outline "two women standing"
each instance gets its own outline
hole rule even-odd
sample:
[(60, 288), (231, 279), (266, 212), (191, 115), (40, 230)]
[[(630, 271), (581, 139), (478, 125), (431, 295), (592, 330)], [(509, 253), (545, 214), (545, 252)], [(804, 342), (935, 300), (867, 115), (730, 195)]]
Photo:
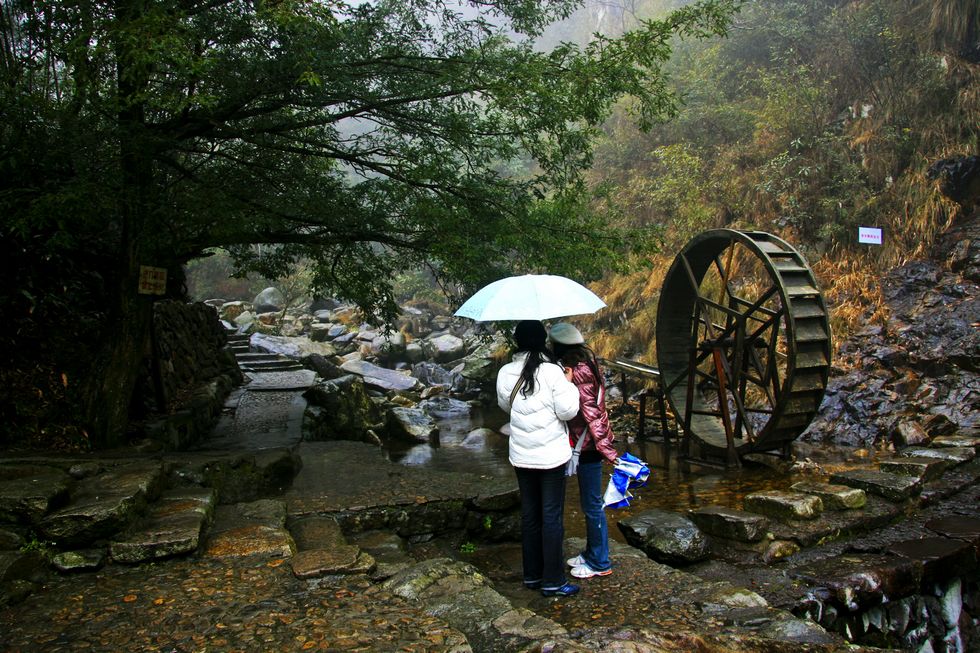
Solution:
[(515, 327), (514, 338), (517, 349), (512, 361), (499, 370), (496, 387), (498, 405), (511, 415), (509, 458), (515, 470), (521, 495), (523, 574), (525, 587), (540, 589), (544, 596), (573, 596), (580, 588), (565, 581), (563, 565), (565, 466), (572, 455), (569, 428), (576, 441), (585, 432), (579, 469), (579, 481), (587, 527), (587, 546), (583, 553), (567, 561), (576, 577), (583, 578), (610, 573), (607, 533), (601, 494), (601, 459), (615, 460), (616, 456), (602, 398), (602, 383), (594, 355), (585, 347), (581, 334), (570, 325), (556, 325), (552, 330), (552, 341), (567, 359), (566, 370), (556, 364), (547, 346), (548, 334), (540, 321), (522, 321)]

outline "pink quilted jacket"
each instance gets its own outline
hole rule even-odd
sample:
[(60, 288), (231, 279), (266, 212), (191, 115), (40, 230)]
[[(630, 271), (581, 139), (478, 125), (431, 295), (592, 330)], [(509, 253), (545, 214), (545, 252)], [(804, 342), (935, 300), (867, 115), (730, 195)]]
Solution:
[(570, 439), (573, 448), (587, 423), (590, 428), (582, 447), (583, 450), (597, 450), (611, 464), (619, 455), (613, 445), (614, 435), (609, 424), (608, 414), (604, 402), (599, 403), (599, 386), (592, 371), (586, 363), (580, 362), (573, 368), (572, 381), (578, 389), (580, 409), (577, 415), (568, 422)]

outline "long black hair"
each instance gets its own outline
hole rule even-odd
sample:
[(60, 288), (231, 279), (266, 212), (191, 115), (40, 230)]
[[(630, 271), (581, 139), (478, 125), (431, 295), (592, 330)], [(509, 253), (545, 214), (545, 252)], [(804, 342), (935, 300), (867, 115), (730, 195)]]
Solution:
[(571, 367), (580, 362), (585, 362), (592, 372), (597, 384), (602, 382), (601, 376), (595, 352), (585, 344), (565, 344), (553, 341), (554, 355), (564, 366)]
[(542, 322), (535, 320), (527, 320), (517, 323), (514, 332), (514, 338), (518, 352), (527, 352), (527, 356), (516, 386), (523, 388), (521, 392), (525, 398), (534, 392), (535, 386), (535, 372), (542, 363), (554, 362), (554, 358), (547, 347), (547, 332)]

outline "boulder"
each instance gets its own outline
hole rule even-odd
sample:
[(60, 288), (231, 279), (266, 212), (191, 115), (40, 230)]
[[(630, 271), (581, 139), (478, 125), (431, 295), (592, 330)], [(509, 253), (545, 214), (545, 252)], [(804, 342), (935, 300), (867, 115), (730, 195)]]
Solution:
[(255, 322), (256, 320), (255, 315), (250, 311), (245, 311), (233, 319), (234, 324), (238, 327), (238, 329), (244, 332), (248, 332)]
[(305, 441), (342, 440), (350, 440), (376, 443), (374, 432), (382, 421), (382, 416), (377, 406), (368, 395), (364, 382), (359, 376), (347, 374), (336, 379), (322, 380), (305, 392), (304, 396), (308, 401), (303, 421), (303, 433)]
[(208, 557), (248, 557), (252, 556), (275, 557), (292, 557), (296, 550), (295, 542), (285, 526), (286, 516), (286, 508), (284, 502), (266, 499), (253, 502), (222, 506), (217, 509), (214, 525), (209, 533), (204, 553)]
[(360, 551), (358, 547), (346, 544), (327, 549), (314, 549), (297, 552), (291, 559), (290, 563), (294, 576), (300, 579), (316, 578), (328, 575), (347, 574), (368, 574), (376, 568), (376, 562), (370, 554)]
[(284, 310), (286, 301), (282, 292), (274, 287), (268, 287), (254, 297), (252, 304), (256, 313), (278, 312)]
[(219, 316), (222, 320), (233, 321), (248, 310), (246, 304), (241, 301), (233, 301), (222, 304), (219, 311)]
[(875, 494), (891, 501), (898, 502), (906, 500), (921, 490), (921, 483), (917, 478), (906, 476), (900, 476), (881, 471), (858, 469), (834, 473), (830, 478), (831, 483), (841, 484), (860, 489)]
[(941, 459), (909, 456), (902, 456), (890, 459), (883, 459), (879, 461), (879, 469), (884, 472), (917, 478), (924, 484), (940, 477), (950, 464), (949, 462)]
[(433, 419), (423, 410), (419, 408), (396, 407), (388, 410), (386, 426), (388, 434), (394, 438), (411, 442), (430, 442), (437, 438), (439, 430)]
[(462, 339), (452, 334), (442, 334), (442, 335), (431, 337), (425, 341), (430, 352), (430, 356), (436, 363), (442, 363), (457, 360), (463, 357), (466, 353), (464, 343)]
[(250, 345), (254, 351), (267, 352), (298, 359), (309, 355), (316, 354), (329, 358), (336, 355), (336, 350), (331, 343), (323, 342), (314, 342), (308, 337), (303, 336), (295, 337), (286, 337), (254, 333), (250, 339)]
[(667, 564), (687, 564), (707, 559), (710, 553), (710, 543), (708, 537), (689, 519), (680, 514), (664, 510), (655, 509), (645, 511), (637, 515), (619, 521), (618, 526), (629, 544), (644, 551), (652, 560)]
[(101, 549), (85, 549), (74, 551), (66, 551), (53, 556), (51, 563), (58, 571), (65, 573), (95, 571), (99, 569), (104, 565), (106, 557), (105, 551)]
[(483, 340), (482, 344), (465, 357), (462, 363), (462, 367), (458, 369), (458, 373), (465, 378), (481, 386), (492, 387), (495, 381), (497, 372), (504, 361), (505, 354), (510, 348), (502, 334), (496, 334), (490, 339)]
[(359, 375), (363, 378), (365, 384), (379, 389), (386, 392), (391, 391), (395, 392), (415, 389), (419, 386), (417, 379), (397, 371), (384, 368), (362, 360), (349, 360), (342, 364), (340, 368), (347, 372)]
[(907, 558), (870, 554), (849, 554), (828, 557), (787, 571), (788, 577), (800, 580), (809, 585), (825, 589), (831, 602), (844, 609), (854, 612), (918, 593), (921, 579), (921, 563)]
[(406, 337), (401, 333), (396, 331), (386, 334), (382, 333), (375, 336), (370, 343), (370, 351), (380, 360), (384, 362), (391, 362), (399, 360), (404, 357), (406, 345)]

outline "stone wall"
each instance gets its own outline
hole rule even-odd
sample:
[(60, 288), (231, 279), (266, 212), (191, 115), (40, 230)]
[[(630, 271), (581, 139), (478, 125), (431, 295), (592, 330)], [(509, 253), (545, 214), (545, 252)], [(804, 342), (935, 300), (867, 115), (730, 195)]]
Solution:
[(214, 309), (203, 303), (186, 303), (174, 300), (160, 300), (154, 306), (153, 349), (149, 367), (152, 382), (145, 384), (153, 390), (157, 417), (147, 424), (145, 435), (166, 450), (182, 450), (211, 431), (230, 390), (242, 382), (242, 374), (234, 357), (225, 347), (227, 337)]

